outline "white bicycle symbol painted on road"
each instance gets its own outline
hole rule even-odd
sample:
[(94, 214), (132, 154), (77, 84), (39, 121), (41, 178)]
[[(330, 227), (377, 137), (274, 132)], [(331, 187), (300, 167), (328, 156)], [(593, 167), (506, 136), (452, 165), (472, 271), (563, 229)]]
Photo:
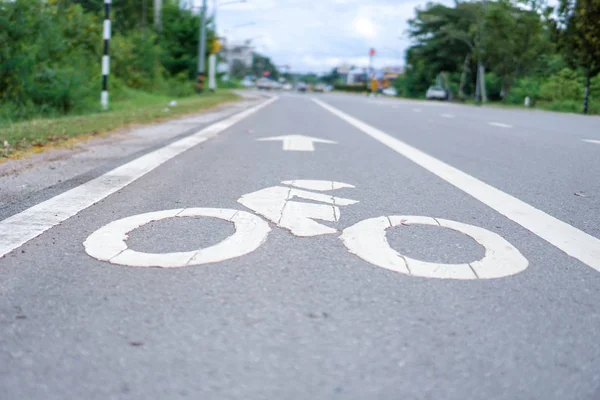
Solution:
[[(505, 277), (519, 273), (527, 268), (529, 262), (514, 246), (497, 234), (482, 228), (454, 221), (430, 217), (394, 215), (365, 219), (343, 230), (339, 237), (349, 252), (376, 266), (413, 276), (458, 279), (484, 279)], [(192, 266), (218, 262), (235, 258), (248, 254), (259, 248), (266, 240), (271, 229), (268, 222), (256, 215), (245, 211), (219, 208), (185, 208), (139, 214), (114, 221), (92, 233), (84, 243), (85, 251), (94, 258), (114, 264), (137, 267), (160, 267), (167, 268)], [(276, 186), (243, 195), (238, 202), (279, 227), (287, 229), (296, 236), (307, 237), (339, 233), (334, 229), (315, 220), (337, 222), (340, 218), (340, 206), (348, 206), (359, 202), (354, 200), (333, 196), (321, 193), (344, 188), (355, 188), (351, 185), (340, 182), (316, 180), (282, 181), (283, 186)], [(139, 252), (128, 248), (126, 242), (129, 233), (150, 222), (183, 217), (211, 217), (234, 223), (235, 233), (213, 246), (186, 252), (156, 253)], [(386, 229), (404, 225), (427, 225), (449, 229), (463, 233), (485, 248), (483, 259), (463, 264), (448, 264), (428, 262), (414, 259), (399, 253), (390, 246), (386, 238)], [(313, 202), (301, 202), (293, 199), (305, 199)]]

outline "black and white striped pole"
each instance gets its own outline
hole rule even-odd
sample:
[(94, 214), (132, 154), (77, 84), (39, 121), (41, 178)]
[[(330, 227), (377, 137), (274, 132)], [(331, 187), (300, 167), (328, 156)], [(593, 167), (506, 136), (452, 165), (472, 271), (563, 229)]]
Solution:
[(105, 17), (103, 25), (103, 30), (104, 48), (102, 60), (102, 81), (101, 104), (102, 109), (104, 110), (108, 109), (109, 98), (108, 91), (108, 80), (110, 60), (109, 55), (109, 42), (111, 34), (110, 8), (111, 4), (111, 0), (104, 0), (105, 12)]

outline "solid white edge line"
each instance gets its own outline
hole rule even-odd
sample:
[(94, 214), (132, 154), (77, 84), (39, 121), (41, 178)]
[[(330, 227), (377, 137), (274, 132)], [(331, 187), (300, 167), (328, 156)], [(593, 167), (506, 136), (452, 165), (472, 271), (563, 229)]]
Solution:
[(267, 101), (208, 126), (197, 132), (129, 162), (114, 169), (90, 181), (29, 208), (0, 222), (0, 258), (48, 230), (128, 185), (169, 160), (229, 128), (238, 122), (277, 100), (277, 96)]
[(568, 254), (594, 269), (600, 272), (600, 240), (546, 213), (447, 164), (405, 143), (398, 139), (343, 112), (328, 104), (313, 98), (313, 101), (366, 134), (461, 190)]

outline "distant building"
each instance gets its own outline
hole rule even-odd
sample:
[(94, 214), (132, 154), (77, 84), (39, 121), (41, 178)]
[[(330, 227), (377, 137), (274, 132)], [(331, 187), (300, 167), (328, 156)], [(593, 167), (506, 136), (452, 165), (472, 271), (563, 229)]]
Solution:
[(346, 84), (350, 85), (357, 84), (365, 84), (365, 83), (367, 79), (367, 68), (361, 68), (355, 67), (350, 70), (347, 75)]
[(348, 77), (348, 75), (352, 68), (353, 67), (347, 64), (344, 64), (336, 68), (336, 72), (338, 76), (338, 80), (343, 81), (341, 82), (347, 83)]
[(252, 68), (253, 58), (253, 49), (249, 41), (239, 42), (231, 42), (225, 41), (225, 44), (222, 49), (220, 53), (224, 59), (227, 66), (227, 70), (231, 75), (231, 69), (234, 64), (240, 64), (248, 69)]
[(383, 82), (383, 87), (388, 87), (393, 86), (394, 81), (401, 75), (404, 74), (405, 70), (403, 66), (390, 66), (382, 68), (383, 77), (382, 78)]

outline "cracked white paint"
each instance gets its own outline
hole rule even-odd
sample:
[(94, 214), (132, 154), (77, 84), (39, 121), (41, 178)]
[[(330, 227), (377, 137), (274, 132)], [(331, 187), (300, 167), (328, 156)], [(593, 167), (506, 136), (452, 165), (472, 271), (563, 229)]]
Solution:
[[(85, 251), (91, 256), (97, 259), (115, 264), (138, 267), (151, 267), (174, 268), (218, 262), (242, 256), (255, 250), (265, 241), (270, 230), (268, 223), (258, 217), (247, 212), (227, 209), (201, 208), (186, 208), (146, 213), (132, 216), (111, 222), (90, 235), (84, 243)], [(209, 247), (186, 252), (156, 253), (139, 252), (128, 248), (126, 241), (130, 232), (148, 223), (174, 217), (210, 217), (232, 222), (235, 228), (235, 233), (219, 243)]]
[[(267, 188), (248, 194), (244, 195), (237, 201), (278, 226), (289, 230), (293, 235), (305, 237), (336, 233), (338, 230), (317, 222), (315, 220), (334, 222), (338, 221), (340, 217), (340, 210), (338, 206), (345, 206), (359, 202), (354, 200), (282, 186), (276, 186)], [(325, 181), (295, 180), (293, 181), (286, 181), (282, 183), (323, 191), (353, 186), (342, 182)], [(326, 204), (318, 204), (294, 201), (295, 198), (309, 200)]]
[[(528, 261), (518, 250), (502, 237), (488, 230), (470, 225), (448, 220), (417, 216), (392, 216), (372, 218), (362, 221), (344, 230), (341, 236), (342, 241), (351, 253), (374, 265), (394, 271), (415, 276), (448, 279), (484, 279), (505, 277), (519, 273), (526, 269), (528, 265)], [(391, 227), (406, 225), (416, 224), (437, 226), (454, 230), (462, 233), (470, 237), (485, 248), (485, 254), (482, 259), (470, 263), (456, 264), (432, 263), (414, 259), (401, 254), (391, 248), (386, 237), (386, 230)]]

